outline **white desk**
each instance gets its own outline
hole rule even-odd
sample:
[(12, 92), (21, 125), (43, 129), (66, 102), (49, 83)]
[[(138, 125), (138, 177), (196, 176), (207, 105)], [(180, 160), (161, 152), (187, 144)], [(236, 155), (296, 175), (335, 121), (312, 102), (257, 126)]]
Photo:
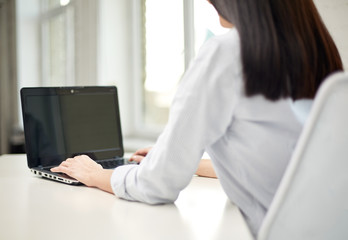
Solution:
[(13, 239), (84, 239), (97, 239), (104, 240), (111, 239), (120, 240), (173, 239), (177, 240), (194, 239), (204, 240), (225, 239), (234, 239), (243, 240), (252, 239), (246, 224), (238, 208), (229, 202), (220, 185), (218, 180), (198, 177), (193, 177), (192, 182), (180, 195), (177, 201), (173, 204), (152, 206), (145, 204), (120, 200), (113, 195), (100, 190), (83, 186), (72, 186), (36, 177), (27, 168), (25, 155), (2, 155), (0, 159), (0, 239), (8, 240)]

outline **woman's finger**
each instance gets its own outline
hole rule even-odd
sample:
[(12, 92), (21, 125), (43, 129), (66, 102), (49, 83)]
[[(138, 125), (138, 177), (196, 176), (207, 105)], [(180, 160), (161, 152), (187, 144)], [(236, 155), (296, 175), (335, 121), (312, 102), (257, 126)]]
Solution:
[(139, 163), (143, 160), (144, 156), (138, 155), (133, 155), (130, 159), (130, 161), (134, 161), (138, 163)]

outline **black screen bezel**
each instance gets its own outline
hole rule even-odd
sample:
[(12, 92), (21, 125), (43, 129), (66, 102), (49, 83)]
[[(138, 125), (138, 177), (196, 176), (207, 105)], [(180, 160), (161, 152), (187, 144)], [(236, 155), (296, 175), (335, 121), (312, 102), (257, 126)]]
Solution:
[(96, 152), (91, 151), (82, 153), (68, 153), (60, 154), (56, 156), (58, 162), (64, 161), (66, 158), (73, 157), (77, 155), (85, 154), (89, 155), (92, 159), (97, 161), (106, 159), (123, 157), (124, 151), (120, 117), (118, 99), (117, 88), (114, 86), (95, 86), (79, 87), (73, 86), (75, 87), (25, 87), (20, 90), (22, 109), (23, 124), (24, 128), (26, 151), (28, 162), (28, 167), (31, 168), (41, 166), (41, 160), (36, 158), (38, 157), (30, 151), (31, 147), (31, 142), (28, 123), (28, 120), (26, 116), (27, 110), (27, 103), (25, 99), (32, 96), (51, 96), (89, 94), (111, 94), (114, 96), (115, 104), (114, 102), (115, 112), (116, 116), (115, 116), (118, 135), (118, 140), (119, 146), (116, 146), (112, 151), (108, 150), (101, 149)]

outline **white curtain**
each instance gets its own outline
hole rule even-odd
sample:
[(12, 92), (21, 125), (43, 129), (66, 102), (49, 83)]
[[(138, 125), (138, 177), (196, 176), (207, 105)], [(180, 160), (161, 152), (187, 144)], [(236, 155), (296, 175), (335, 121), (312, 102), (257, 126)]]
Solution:
[(10, 141), (11, 135), (14, 130), (14, 128), (18, 121), (18, 116), (17, 111), (18, 103), (17, 99), (18, 97), (17, 82), (16, 59), (16, 19), (15, 0), (0, 0), (0, 155), (5, 154), (10, 152)]

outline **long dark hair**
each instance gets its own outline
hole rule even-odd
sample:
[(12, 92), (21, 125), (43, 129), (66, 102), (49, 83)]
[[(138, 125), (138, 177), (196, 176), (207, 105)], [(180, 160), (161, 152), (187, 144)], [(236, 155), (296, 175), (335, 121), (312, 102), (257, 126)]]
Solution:
[(313, 98), (319, 86), (326, 76), (335, 71), (343, 69), (341, 59), (336, 46), (321, 18), (312, 0), (210, 0), (212, 4), (220, 15), (233, 24), (239, 32), (241, 43), (241, 53), (245, 85), (245, 90), (248, 97), (257, 94), (263, 94), (267, 99), (276, 100), (285, 97), (290, 97), (294, 100), (304, 98)]

